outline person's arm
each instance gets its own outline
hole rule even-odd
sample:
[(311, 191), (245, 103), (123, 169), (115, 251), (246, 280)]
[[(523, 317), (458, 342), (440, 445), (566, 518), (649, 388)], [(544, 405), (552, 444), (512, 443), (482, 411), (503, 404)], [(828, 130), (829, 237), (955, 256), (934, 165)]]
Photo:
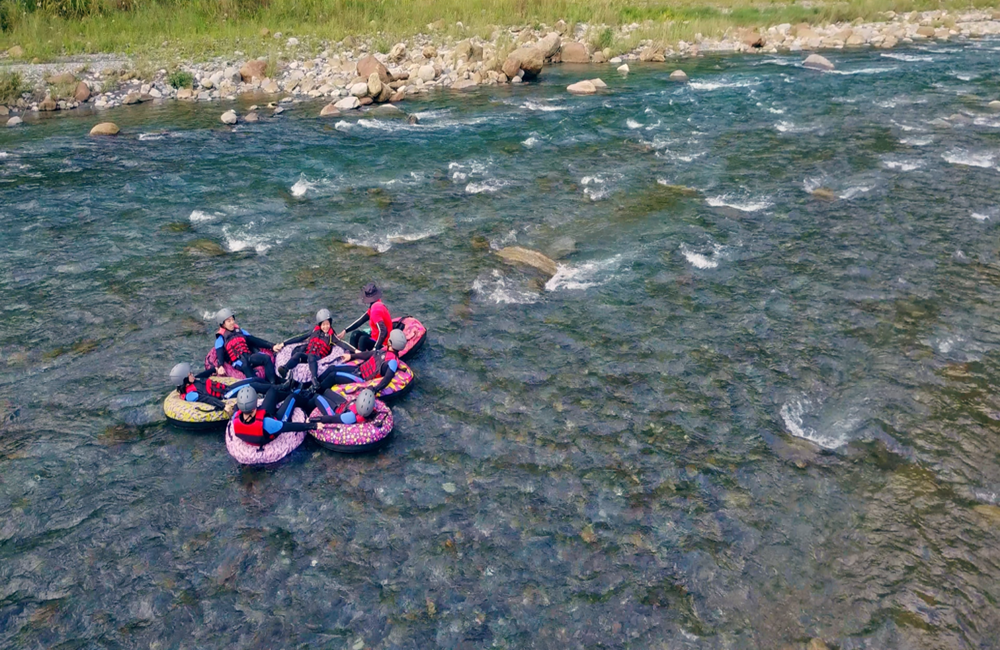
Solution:
[(265, 340), (248, 334), (244, 331), (244, 336), (249, 346), (254, 347), (258, 349), (270, 349), (274, 347), (274, 344), (270, 342)]
[(291, 338), (284, 340), (282, 343), (283, 346), (286, 346), (299, 343), (311, 337), (313, 333), (313, 330), (309, 330), (309, 331)]
[(354, 330), (360, 327), (368, 318), (368, 313), (366, 312), (353, 323), (346, 328), (345, 328), (344, 332), (349, 332)]
[(216, 364), (219, 368), (229, 361), (228, 354), (225, 347), (225, 340), (221, 335), (217, 335), (215, 344), (216, 358)]
[(375, 350), (368, 351), (349, 353), (345, 355), (350, 360), (356, 360), (365, 361), (372, 357), (376, 352)]
[(215, 372), (215, 368), (210, 368), (205, 370), (195, 375), (196, 380), (206, 379), (212, 376)]
[(373, 338), (375, 338), (375, 350), (380, 349), (388, 335), (388, 333), (385, 329), (384, 325), (381, 321), (376, 324), (377, 332), (372, 332)]
[(225, 403), (218, 399), (201, 391), (193, 391), (186, 394), (184, 400), (190, 402), (198, 402), (207, 404), (219, 410), (225, 410)]
[(291, 422), (284, 422), (265, 416), (263, 424), (264, 429), (270, 436), (277, 436), (283, 433), (294, 431), (307, 431), (316, 429), (318, 425), (314, 422), (305, 422), (301, 423)]
[(382, 376), (382, 378), (378, 385), (372, 390), (377, 396), (392, 380), (398, 367), (398, 361), (394, 359), (383, 363), (380, 369)]

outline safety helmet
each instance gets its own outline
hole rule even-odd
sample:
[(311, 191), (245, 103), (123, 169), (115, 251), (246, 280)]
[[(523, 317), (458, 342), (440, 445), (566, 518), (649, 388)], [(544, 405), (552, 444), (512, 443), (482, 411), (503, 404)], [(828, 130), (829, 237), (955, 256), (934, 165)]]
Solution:
[(170, 370), (169, 377), (174, 386), (179, 387), (182, 385), (191, 372), (191, 367), (189, 363), (178, 363)]
[(251, 386), (243, 386), (238, 392), (236, 397), (237, 407), (243, 414), (249, 414), (256, 411), (258, 399), (258, 392)]
[(227, 319), (234, 316), (234, 312), (228, 308), (222, 308), (216, 313), (215, 318), (219, 326), (222, 326)]
[(324, 321), (328, 320), (332, 322), (332, 316), (331, 312), (327, 309), (320, 309), (316, 314), (316, 324), (319, 325)]
[(375, 395), (373, 391), (369, 389), (363, 389), (358, 395), (355, 400), (355, 410), (360, 417), (366, 418), (374, 411), (375, 401)]
[(407, 341), (405, 334), (400, 330), (392, 330), (389, 335), (389, 342), (392, 348), (396, 351), (401, 351), (405, 348)]

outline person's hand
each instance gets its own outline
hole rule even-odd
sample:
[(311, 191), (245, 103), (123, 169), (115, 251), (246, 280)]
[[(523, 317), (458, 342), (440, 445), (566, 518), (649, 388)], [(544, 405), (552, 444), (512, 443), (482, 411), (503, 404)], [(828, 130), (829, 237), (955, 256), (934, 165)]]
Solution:
[(219, 376), (225, 376), (226, 374), (225, 369), (221, 366), (217, 366), (216, 369), (216, 374)]
[(346, 330), (338, 333), (337, 336), (340, 340), (341, 339), (345, 338), (346, 334)]
[(345, 363), (350, 361), (351, 359), (351, 355), (349, 354), (345, 354), (341, 356), (340, 361), (341, 363)]
[(229, 401), (224, 408), (224, 413), (228, 416), (232, 416), (235, 409), (235, 401)]
[(284, 343), (277, 343), (274, 347), (274, 351), (276, 352), (280, 352), (284, 347)]

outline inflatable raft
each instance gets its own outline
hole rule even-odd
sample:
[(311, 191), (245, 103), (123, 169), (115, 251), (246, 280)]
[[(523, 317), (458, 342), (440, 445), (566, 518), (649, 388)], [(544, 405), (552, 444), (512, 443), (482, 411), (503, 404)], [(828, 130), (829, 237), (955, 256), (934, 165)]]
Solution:
[[(248, 378), (244, 373), (227, 362), (223, 367), (227, 376), (240, 380)], [(212, 348), (206, 356), (205, 361), (205, 369), (213, 369), (217, 367), (217, 358), (215, 348)], [(261, 379), (266, 379), (265, 371), (263, 367), (255, 367), (255, 373)], [(275, 356), (273, 350), (267, 349), (265, 350), (260, 350), (261, 353), (266, 354), (274, 361)]]
[[(275, 368), (286, 365), (293, 355), (305, 350), (307, 342), (284, 347), (277, 355), (275, 359)], [(334, 345), (332, 352), (318, 361), (318, 371), (320, 374), (331, 365), (335, 365), (339, 359), (347, 351)], [(302, 383), (310, 382), (311, 378), (308, 363), (304, 361), (295, 367), (291, 374), (291, 378)]]
[[(400, 358), (405, 359), (418, 351), (426, 339), (427, 331), (420, 321), (411, 316), (404, 316), (404, 317), (393, 319), (394, 326), (393, 329), (401, 329), (406, 337), (407, 344), (403, 351), (399, 354)], [(370, 327), (367, 323), (358, 328), (370, 335), (371, 332)]]
[[(374, 450), (386, 443), (390, 436), (393, 428), (393, 416), (388, 406), (380, 400), (376, 400), (373, 414), (366, 423), (349, 425), (339, 424), (328, 424), (320, 423), (317, 429), (308, 433), (322, 446), (341, 453), (361, 453)], [(317, 408), (311, 416), (319, 416), (324, 414)]]
[[(223, 428), (230, 417), (223, 411), (201, 402), (189, 402), (182, 399), (176, 390), (171, 390), (164, 402), (163, 409), (168, 420), (171, 424), (188, 430), (201, 431), (217, 430)], [(212, 376), (213, 380), (226, 385), (230, 385), (238, 381), (235, 377), (224, 376)], [(227, 403), (235, 404), (235, 400), (222, 400)]]
[[(278, 462), (290, 454), (302, 444), (308, 432), (304, 431), (292, 431), (283, 433), (273, 440), (262, 447), (245, 442), (235, 435), (231, 419), (226, 427), (226, 446), (230, 455), (241, 464), (248, 465), (264, 465)], [(306, 414), (300, 409), (295, 409), (292, 415), (292, 422), (306, 422)]]
[[(383, 400), (387, 401), (398, 398), (410, 390), (415, 379), (412, 369), (405, 363), (400, 361), (392, 380), (377, 396)], [(355, 394), (367, 388), (373, 389), (381, 382), (381, 378), (376, 378), (365, 382), (361, 382), (346, 384), (338, 384), (331, 387), (332, 391), (349, 400), (353, 400)], [(354, 361), (347, 365), (360, 366), (361, 361)]]

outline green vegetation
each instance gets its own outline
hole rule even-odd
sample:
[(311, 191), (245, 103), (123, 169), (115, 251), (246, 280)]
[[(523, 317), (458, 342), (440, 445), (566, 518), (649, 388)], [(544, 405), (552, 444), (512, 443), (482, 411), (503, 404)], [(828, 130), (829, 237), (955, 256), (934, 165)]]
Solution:
[(0, 104), (13, 104), (20, 97), (22, 93), (28, 90), (20, 74), (16, 72), (2, 72), (0, 75)]
[(181, 70), (176, 70), (169, 73), (167, 80), (170, 85), (175, 88), (193, 88), (194, 76), (189, 72)]
[(373, 38), (379, 51), (386, 50), (396, 41), (429, 29), (452, 36), (493, 36), (498, 26), (554, 24), (562, 18), (571, 26), (581, 22), (614, 27), (638, 22), (642, 26), (621, 39), (616, 31), (599, 29), (587, 36), (590, 42), (620, 52), (643, 39), (650, 38), (666, 43), (693, 39), (695, 34), (720, 35), (732, 27), (756, 27), (781, 23), (814, 23), (877, 18), (882, 12), (998, 6), (1000, 0), (862, 0), (790, 2), (751, 0), (457, 0), (0, 0), (0, 51), (19, 44), (26, 58), (46, 59), (63, 54), (107, 52), (154, 56), (161, 61), (170, 56), (201, 58), (240, 50), (251, 56), (273, 55), (284, 43), (269, 36), (275, 32), (301, 39), (301, 50), (317, 50), (323, 40), (339, 41), (349, 35)]

